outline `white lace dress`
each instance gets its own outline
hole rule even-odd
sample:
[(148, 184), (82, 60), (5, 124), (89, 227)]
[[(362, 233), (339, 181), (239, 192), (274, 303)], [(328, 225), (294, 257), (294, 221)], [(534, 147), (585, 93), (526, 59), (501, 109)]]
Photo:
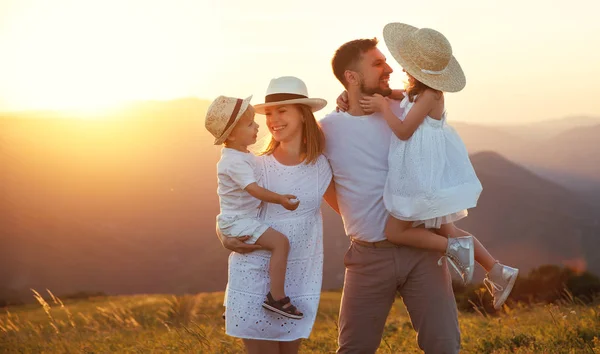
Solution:
[[(429, 228), (438, 228), (443, 224), (456, 221), (466, 216), (468, 208), (475, 207), (482, 189), (481, 184), (476, 175), (463, 142), (457, 133), (446, 121), (446, 112), (440, 121), (427, 116), (422, 124), (418, 127), (410, 139), (402, 141), (393, 134), (388, 157), (389, 170), (384, 192), (384, 203), (391, 215), (401, 220), (414, 221), (413, 226), (423, 224)], [(406, 96), (400, 105), (404, 110), (401, 119), (405, 118), (414, 104)]]
[(292, 303), (305, 315), (301, 320), (290, 319), (267, 310), (262, 307), (270, 286), (268, 270), (270, 251), (257, 251), (247, 254), (230, 253), (229, 262), (229, 274), (228, 285), (225, 297), (226, 313), (226, 334), (239, 338), (280, 341), (291, 341), (301, 338), (308, 338), (315, 320), (321, 291), (323, 264), (323, 229), (320, 209), (322, 197), (332, 178), (332, 173), (327, 159), (321, 155), (315, 164), (302, 164), (294, 166), (281, 165), (271, 154), (257, 158), (262, 175), (262, 186), (277, 193), (296, 195), (300, 201), (299, 207), (294, 211), (289, 211), (277, 204), (265, 203), (261, 213), (263, 222), (288, 237), (290, 244), (285, 286), (286, 295), (290, 297)]

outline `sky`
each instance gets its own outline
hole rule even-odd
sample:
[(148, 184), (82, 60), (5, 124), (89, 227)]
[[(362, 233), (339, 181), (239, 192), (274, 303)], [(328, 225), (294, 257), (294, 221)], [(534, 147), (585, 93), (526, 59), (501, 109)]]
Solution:
[(395, 71), (390, 82), (393, 88), (402, 88), (405, 79), (401, 69), (386, 49), (382, 35), (383, 26), (390, 22), (403, 22), (418, 27), (431, 27), (445, 34), (467, 77), (467, 86), (463, 91), (447, 95), (446, 106), (450, 119), (482, 124), (527, 123), (578, 115), (600, 116), (600, 101), (596, 85), (600, 80), (600, 2), (591, 0), (552, 1), (478, 0), (363, 1), (197, 0), (1, 0), (0, 5), (0, 110), (57, 109), (100, 109), (133, 100), (165, 100), (183, 97), (196, 97), (210, 100), (221, 94), (240, 97), (254, 95), (252, 103), (261, 103), (269, 81), (275, 77), (293, 75), (305, 80), (310, 96), (325, 98), (330, 102), (324, 113), (334, 108), (335, 99), (343, 88), (332, 74), (330, 63), (332, 55), (339, 46), (353, 39), (378, 37), (382, 51)]

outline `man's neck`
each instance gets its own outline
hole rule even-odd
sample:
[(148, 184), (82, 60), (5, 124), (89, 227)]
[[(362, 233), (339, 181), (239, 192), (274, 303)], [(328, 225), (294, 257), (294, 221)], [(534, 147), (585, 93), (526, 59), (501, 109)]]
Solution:
[(362, 116), (367, 115), (360, 105), (359, 101), (363, 98), (363, 94), (359, 91), (349, 91), (348, 94), (348, 100), (349, 108), (347, 111), (347, 113), (353, 116)]

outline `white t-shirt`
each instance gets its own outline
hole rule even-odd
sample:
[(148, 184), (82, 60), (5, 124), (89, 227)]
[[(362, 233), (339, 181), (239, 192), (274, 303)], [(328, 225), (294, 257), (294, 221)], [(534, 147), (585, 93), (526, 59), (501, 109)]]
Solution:
[[(332, 168), (340, 212), (343, 220), (346, 233), (350, 237), (369, 242), (385, 240), (384, 230), (388, 214), (383, 202), (383, 193), (388, 171), (388, 156), (391, 136), (393, 133), (380, 113), (363, 116), (353, 116), (345, 112), (334, 112), (321, 119), (320, 123), (326, 138), (325, 155), (328, 159)], [(398, 101), (392, 101), (391, 106), (392, 110), (397, 116), (401, 116), (402, 110)]]
[(252, 183), (257, 182), (256, 173), (256, 156), (248, 152), (243, 152), (230, 148), (224, 147), (221, 152), (221, 158), (217, 164), (218, 186), (217, 190), (220, 200), (221, 215), (241, 215), (256, 214), (261, 202), (260, 200), (254, 197), (243, 189)]

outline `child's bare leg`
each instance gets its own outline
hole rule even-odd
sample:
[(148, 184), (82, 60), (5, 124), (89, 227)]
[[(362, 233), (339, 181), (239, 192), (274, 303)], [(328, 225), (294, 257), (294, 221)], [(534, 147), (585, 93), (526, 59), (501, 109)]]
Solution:
[(388, 219), (385, 230), (386, 238), (391, 242), (397, 244), (410, 246), (425, 249), (433, 250), (441, 252), (445, 252), (448, 244), (447, 239), (423, 227), (412, 227), (412, 221), (403, 221), (390, 216)]
[[(473, 236), (474, 252), (475, 259), (488, 273), (497, 261), (487, 250), (479, 241), (476, 237)], [(437, 234), (447, 237), (451, 237), (472, 236), (471, 234), (466, 231), (456, 227), (454, 223), (447, 223), (449, 224), (444, 224), (438, 229), (436, 231)]]
[(266, 232), (261, 235), (256, 242), (257, 244), (270, 251), (271, 251), (271, 255), (269, 267), (270, 279), (271, 280), (270, 289), (272, 295), (275, 300), (280, 300), (286, 296), (284, 288), (288, 254), (289, 252), (289, 242), (286, 236), (271, 228), (269, 228)]

